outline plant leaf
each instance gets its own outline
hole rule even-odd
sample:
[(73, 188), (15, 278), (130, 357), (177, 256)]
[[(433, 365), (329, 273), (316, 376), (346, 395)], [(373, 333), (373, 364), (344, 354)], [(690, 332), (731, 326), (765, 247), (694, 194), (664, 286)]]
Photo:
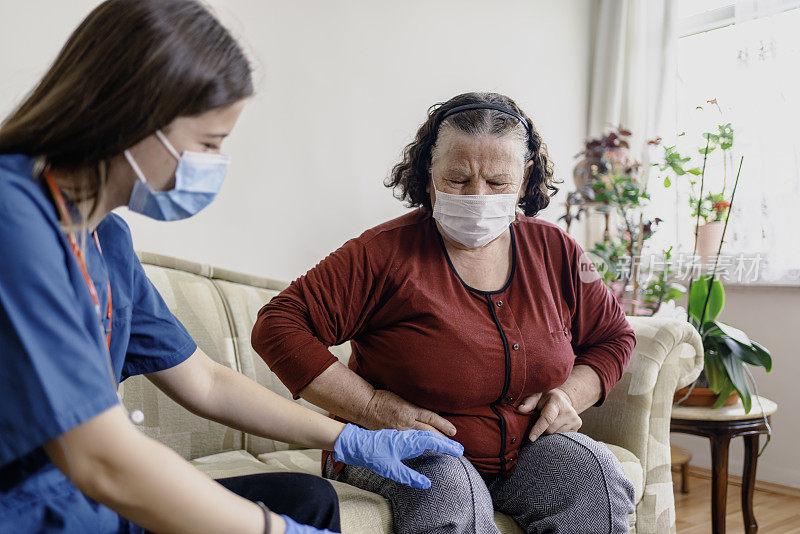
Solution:
[(771, 372), (772, 368), (772, 360), (770, 352), (764, 347), (760, 344), (752, 340), (752, 345), (755, 350), (755, 357), (766, 370), (767, 372)]
[(772, 360), (768, 351), (762, 346), (754, 342), (750, 345), (745, 345), (734, 339), (723, 335), (723, 339), (737, 357), (744, 362), (756, 366), (763, 366), (769, 373), (772, 368)]
[(704, 371), (709, 387), (715, 393), (719, 394), (724, 386), (727, 379), (727, 376), (718, 355), (705, 353), (704, 358), (705, 364)]
[(731, 338), (748, 347), (752, 346), (751, 341), (746, 333), (727, 324), (719, 321), (714, 323), (716, 327), (720, 329), (725, 335)]
[(740, 396), (744, 405), (745, 413), (749, 413), (751, 408), (751, 396), (746, 381), (743, 367), (744, 363), (732, 353), (730, 354), (721, 354), (721, 360), (727, 374)]
[(714, 321), (724, 307), (725, 296), (723, 286), (715, 276), (711, 289), (711, 295), (708, 300), (705, 316), (702, 321), (700, 317), (708, 294), (708, 288), (710, 280), (710, 275), (704, 275), (693, 282), (689, 291), (688, 304), (688, 309), (689, 313), (698, 323), (703, 324), (709, 321)]
[(717, 399), (711, 409), (717, 409), (723, 406), (723, 405), (730, 395), (732, 393), (737, 390), (736, 389), (726, 375), (726, 381)]

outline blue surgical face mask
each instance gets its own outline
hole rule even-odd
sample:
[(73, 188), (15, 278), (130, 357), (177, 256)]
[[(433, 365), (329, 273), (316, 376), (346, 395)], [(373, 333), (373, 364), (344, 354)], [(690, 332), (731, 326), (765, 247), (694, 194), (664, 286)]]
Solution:
[(128, 149), (124, 151), (124, 155), (139, 179), (135, 184), (128, 205), (130, 210), (160, 221), (172, 221), (184, 219), (196, 214), (212, 202), (220, 190), (231, 160), (227, 155), (185, 151), (180, 155), (159, 129), (155, 134), (169, 152), (179, 161), (175, 173), (175, 187), (167, 191), (155, 191), (147, 183), (147, 179)]

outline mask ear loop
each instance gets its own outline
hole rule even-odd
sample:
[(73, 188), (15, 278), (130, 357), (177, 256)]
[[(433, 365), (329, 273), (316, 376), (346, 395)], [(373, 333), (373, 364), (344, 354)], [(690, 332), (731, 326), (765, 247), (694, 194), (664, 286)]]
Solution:
[(143, 183), (147, 184), (146, 178), (143, 172), (129, 150), (125, 150), (123, 153), (126, 159), (139, 180)]
[(174, 147), (169, 141), (160, 129), (159, 129), (154, 133), (160, 141), (176, 160), (180, 160), (181, 156)]
[[(123, 152), (126, 159), (136, 175), (141, 182), (147, 184), (147, 180), (145, 175), (138, 164), (129, 149)], [(174, 147), (159, 128), (155, 133), (156, 136), (162, 144), (167, 150), (176, 160), (180, 160), (180, 155)]]

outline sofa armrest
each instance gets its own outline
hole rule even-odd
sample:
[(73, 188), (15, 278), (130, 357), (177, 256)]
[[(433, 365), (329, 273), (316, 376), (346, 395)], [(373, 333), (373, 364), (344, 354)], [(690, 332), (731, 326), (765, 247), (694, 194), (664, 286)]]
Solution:
[[(670, 465), (670, 418), (674, 392), (694, 381), (702, 371), (704, 360), (701, 336), (688, 322), (670, 318), (627, 317), (636, 334), (637, 343), (627, 369), (602, 406), (590, 408), (581, 414), (583, 425), (581, 431), (597, 440), (620, 446), (634, 453), (641, 460), (644, 476), (644, 495), (637, 509), (637, 516), (648, 515), (651, 520), (643, 523), (652, 526), (654, 532), (666, 532), (674, 530), (674, 503)], [(639, 526), (641, 517), (637, 517), (637, 533)]]

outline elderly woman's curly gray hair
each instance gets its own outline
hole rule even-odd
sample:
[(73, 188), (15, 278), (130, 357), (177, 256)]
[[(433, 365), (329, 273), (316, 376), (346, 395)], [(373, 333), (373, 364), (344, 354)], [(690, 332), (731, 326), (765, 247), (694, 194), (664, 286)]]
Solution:
[[(405, 147), (402, 161), (395, 166), (385, 185), (393, 189), (396, 198), (406, 201), (410, 207), (422, 207), (431, 211), (430, 196), (427, 190), (432, 162), (437, 154), (436, 140), (442, 131), (450, 129), (476, 136), (491, 135), (498, 137), (512, 135), (519, 139), (520, 153), (523, 162), (534, 161), (525, 192), (518, 204), (526, 216), (534, 216), (548, 205), (551, 197), (558, 192), (553, 175), (553, 165), (547, 153), (547, 149), (529, 117), (509, 97), (496, 93), (466, 93), (452, 98), (446, 102), (432, 106), (428, 111), (428, 118), (420, 127), (414, 141)], [(491, 104), (506, 107), (522, 115), (528, 123), (531, 133), (529, 137), (525, 127), (514, 117), (500, 111), (488, 109), (475, 109), (454, 113), (440, 122), (439, 117), (451, 109), (468, 104)]]

